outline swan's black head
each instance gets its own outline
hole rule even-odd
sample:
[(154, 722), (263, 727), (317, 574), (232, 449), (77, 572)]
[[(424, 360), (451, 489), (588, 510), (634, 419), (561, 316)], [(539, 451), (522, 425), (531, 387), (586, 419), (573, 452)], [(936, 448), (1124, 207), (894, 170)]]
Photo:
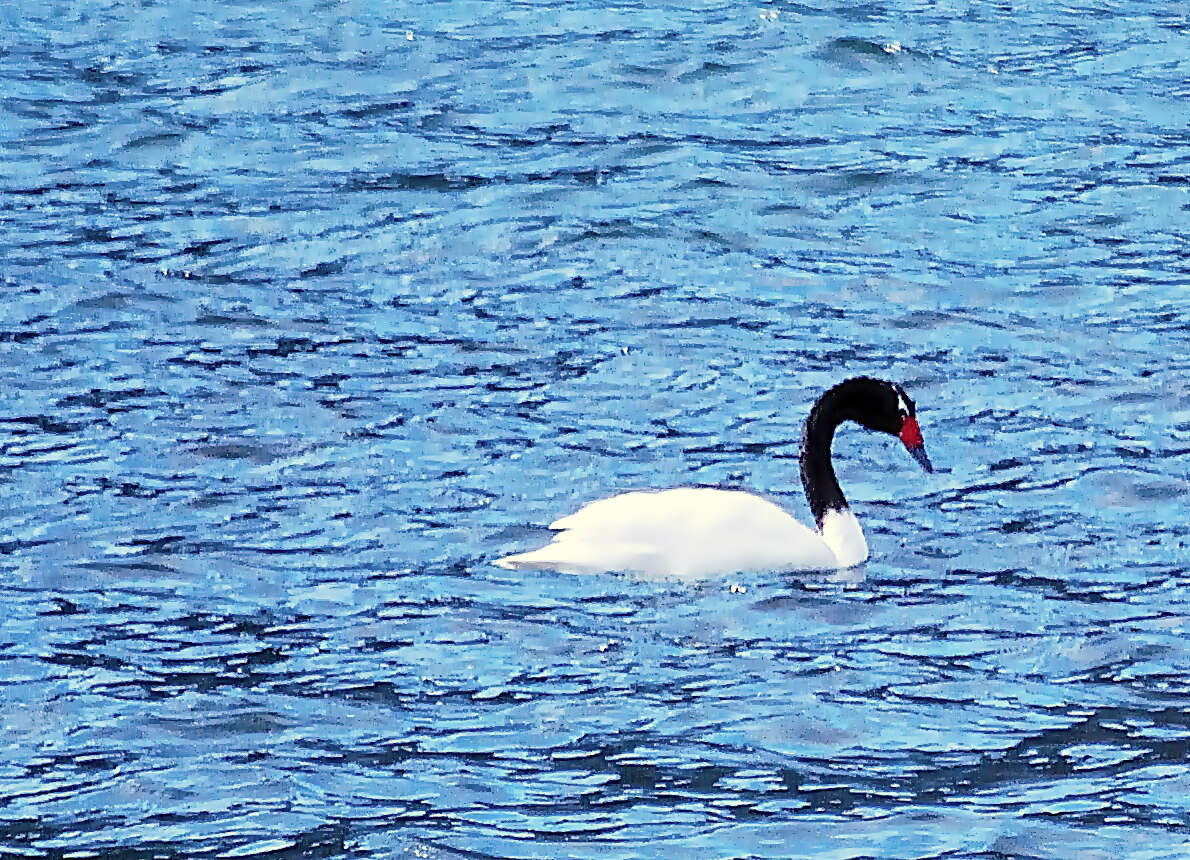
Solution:
[(825, 413), (829, 410), (833, 415), (822, 415), (825, 420), (835, 419), (835, 423), (847, 420), (854, 421), (869, 429), (897, 436), (909, 452), (928, 473), (934, 470), (925, 450), (923, 438), (916, 418), (915, 403), (900, 385), (888, 381), (865, 377), (857, 377), (839, 384), (823, 395), (816, 407)]
[(831, 463), (831, 442), (837, 426), (844, 421), (853, 421), (867, 428), (897, 436), (909, 452), (927, 472), (934, 470), (925, 451), (914, 404), (902, 387), (894, 383), (867, 377), (858, 377), (840, 383), (823, 394), (814, 405), (807, 420), (801, 459), (801, 474), (808, 502), (821, 530), (826, 511), (847, 509), (847, 503), (838, 484)]

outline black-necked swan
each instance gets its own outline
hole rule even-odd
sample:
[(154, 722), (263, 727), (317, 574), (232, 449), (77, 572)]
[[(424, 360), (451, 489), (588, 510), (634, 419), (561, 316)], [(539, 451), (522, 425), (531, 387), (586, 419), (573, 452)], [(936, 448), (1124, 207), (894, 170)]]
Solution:
[(858, 376), (834, 386), (819, 397), (807, 418), (801, 451), (801, 480), (818, 530), (804, 526), (774, 503), (750, 492), (698, 487), (629, 492), (596, 501), (549, 525), (558, 532), (544, 548), (500, 558), (495, 564), (508, 569), (549, 569), (567, 573), (629, 572), (647, 576), (695, 578), (739, 572), (842, 569), (859, 564), (868, 558), (868, 547), (858, 520), (851, 512), (836, 479), (831, 460), (831, 446), (836, 428), (848, 419), (870, 429), (898, 436), (908, 451), (928, 473), (933, 471), (916, 418), (915, 404), (899, 384)]

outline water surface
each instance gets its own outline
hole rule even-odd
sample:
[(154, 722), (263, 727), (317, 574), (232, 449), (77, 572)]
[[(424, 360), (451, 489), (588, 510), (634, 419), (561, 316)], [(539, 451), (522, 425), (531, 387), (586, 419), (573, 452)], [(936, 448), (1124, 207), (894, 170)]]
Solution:
[[(1190, 22), (1177, 5), (1146, 3), (606, 3), (579, 3), (55, 3), (0, 12), (0, 597), (0, 853), (16, 856), (237, 857), (1177, 857), (1190, 850), (1187, 456), (1190, 451), (1190, 135)], [(913, 394), (938, 475), (924, 476), (893, 440), (844, 429), (834, 447), (841, 481), (866, 527), (873, 558), (851, 577), (775, 574), (691, 583), (501, 572), (491, 559), (542, 542), (551, 519), (612, 491), (681, 484), (747, 486), (773, 495), (806, 518), (796, 467), (801, 420), (819, 390), (857, 373), (897, 379)]]

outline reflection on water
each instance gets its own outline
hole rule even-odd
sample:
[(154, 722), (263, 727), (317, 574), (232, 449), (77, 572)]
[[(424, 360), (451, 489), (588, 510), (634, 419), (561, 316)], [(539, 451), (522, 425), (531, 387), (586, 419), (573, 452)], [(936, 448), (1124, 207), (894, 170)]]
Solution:
[[(6, 613), (0, 624), (0, 847), (16, 856), (118, 850), (129, 856), (709, 857), (1176, 856), (1187, 851), (1187, 458), (1190, 448), (1187, 276), (1184, 15), (1147, 6), (1019, 9), (861, 5), (527, 6), (449, 2), (386, 8), (222, 4), (68, 7), (3, 15), (0, 243), (0, 569)], [(490, 559), (541, 542), (544, 524), (592, 499), (621, 489), (705, 483), (771, 492), (805, 520), (796, 466), (802, 419), (818, 390), (860, 372), (901, 380), (914, 395), (939, 475), (917, 475), (895, 443), (845, 429), (835, 443), (840, 480), (866, 527), (873, 560), (847, 577), (770, 575), (691, 584), (499, 571)]]

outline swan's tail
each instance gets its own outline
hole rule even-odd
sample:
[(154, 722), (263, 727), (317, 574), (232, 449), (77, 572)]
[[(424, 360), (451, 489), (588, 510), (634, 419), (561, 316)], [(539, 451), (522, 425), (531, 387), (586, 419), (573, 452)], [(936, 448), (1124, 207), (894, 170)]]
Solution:
[(519, 554), (515, 554), (500, 558), (493, 562), (495, 566), (506, 569), (513, 570), (529, 566), (525, 562), (527, 557), (532, 555), (532, 553), (523, 553)]
[(602, 563), (586, 547), (560, 543), (556, 541), (536, 550), (502, 557), (492, 562), (498, 567), (510, 570), (552, 570), (564, 573), (584, 574), (608, 570), (608, 566)]
[(572, 561), (567, 555), (558, 553), (556, 544), (549, 544), (542, 548), (532, 551), (505, 556), (494, 561), (495, 566), (510, 570), (555, 569), (562, 569), (569, 566)]

